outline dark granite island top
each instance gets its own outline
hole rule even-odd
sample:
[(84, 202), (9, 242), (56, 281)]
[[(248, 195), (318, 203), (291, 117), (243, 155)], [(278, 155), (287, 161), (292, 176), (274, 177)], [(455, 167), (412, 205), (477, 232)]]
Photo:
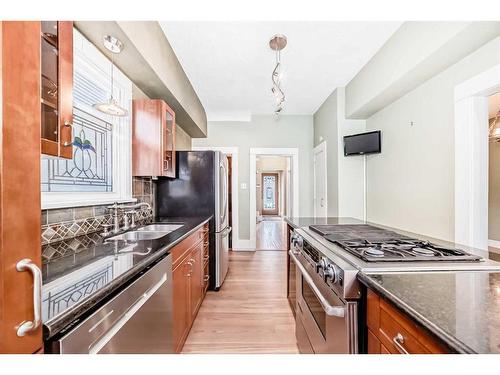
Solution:
[(107, 241), (98, 233), (82, 236), (51, 244), (42, 246), (42, 272), (43, 276), (42, 297), (42, 319), (44, 326), (44, 339), (49, 339), (88, 314), (126, 284), (132, 280), (149, 266), (166, 255), (170, 249), (194, 232), (211, 219), (211, 217), (193, 217), (189, 218), (174, 217), (170, 218), (156, 218), (153, 223), (183, 224), (182, 227), (156, 240), (143, 240), (135, 242), (121, 241)]
[(363, 283), (383, 297), (391, 302), (424, 327), (453, 350), (459, 353), (500, 353), (500, 272), (493, 272), (482, 271), (478, 272), (426, 272), (420, 273), (408, 272), (404, 273), (358, 274), (358, 279)]

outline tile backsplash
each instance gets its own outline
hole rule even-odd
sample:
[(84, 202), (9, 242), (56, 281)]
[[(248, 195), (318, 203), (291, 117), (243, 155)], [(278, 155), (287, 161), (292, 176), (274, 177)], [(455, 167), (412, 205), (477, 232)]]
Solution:
[[(111, 224), (112, 220), (111, 213), (105, 208), (109, 205), (96, 205), (94, 206), (42, 210), (41, 215), (42, 231), (42, 244), (49, 244), (83, 235), (86, 235), (100, 231), (102, 224)], [(150, 204), (152, 209), (142, 209), (136, 211), (135, 218), (136, 223), (141, 224), (150, 221), (154, 215), (155, 211), (155, 202), (154, 195), (156, 190), (155, 185), (151, 178), (133, 177), (133, 196), (139, 202), (145, 202)]]

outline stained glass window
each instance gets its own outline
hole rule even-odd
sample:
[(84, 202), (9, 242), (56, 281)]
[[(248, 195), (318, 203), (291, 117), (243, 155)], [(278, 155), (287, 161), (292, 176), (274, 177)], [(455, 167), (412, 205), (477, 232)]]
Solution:
[(276, 177), (274, 176), (265, 176), (263, 177), (264, 199), (264, 209), (268, 209), (272, 210), (276, 208), (275, 194), (276, 190)]
[(82, 111), (75, 107), (73, 123), (73, 159), (69, 160), (44, 156), (42, 158), (42, 191), (47, 192), (109, 192), (113, 190), (112, 179), (112, 125), (102, 120)]

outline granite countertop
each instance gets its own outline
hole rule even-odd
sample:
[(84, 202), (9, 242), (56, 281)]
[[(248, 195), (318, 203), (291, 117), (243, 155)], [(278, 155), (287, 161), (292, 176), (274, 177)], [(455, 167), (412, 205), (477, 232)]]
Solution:
[(477, 271), (479, 272), (430, 272), (420, 273), (408, 272), (404, 273), (370, 274), (359, 273), (358, 278), (363, 283), (394, 304), (453, 350), (459, 353), (500, 353), (500, 272)]
[(211, 217), (171, 217), (169, 218), (155, 218), (152, 223), (182, 224), (182, 227), (156, 240), (144, 240), (135, 242), (125, 241), (107, 241), (98, 233), (77, 237), (56, 243), (42, 246), (42, 319), (44, 326), (44, 339), (49, 339), (85, 315), (108, 297), (154, 262), (167, 254), (170, 249), (211, 219)]

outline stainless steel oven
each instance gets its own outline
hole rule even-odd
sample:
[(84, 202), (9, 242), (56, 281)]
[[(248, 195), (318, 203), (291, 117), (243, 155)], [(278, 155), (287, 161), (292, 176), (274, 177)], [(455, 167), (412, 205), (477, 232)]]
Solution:
[[(305, 241), (301, 247), (292, 248), (290, 252), (290, 258), (295, 263), (296, 269), (295, 287), (296, 293), (296, 336), (299, 349), (301, 353), (332, 354), (353, 354), (358, 353), (358, 300), (347, 300), (341, 297), (342, 293), (336, 293), (342, 290), (345, 280), (345, 275), (342, 269), (328, 259), (321, 257), (320, 253), (310, 254), (316, 250)], [(304, 247), (310, 248), (304, 251)], [(336, 284), (336, 288), (331, 286)]]

